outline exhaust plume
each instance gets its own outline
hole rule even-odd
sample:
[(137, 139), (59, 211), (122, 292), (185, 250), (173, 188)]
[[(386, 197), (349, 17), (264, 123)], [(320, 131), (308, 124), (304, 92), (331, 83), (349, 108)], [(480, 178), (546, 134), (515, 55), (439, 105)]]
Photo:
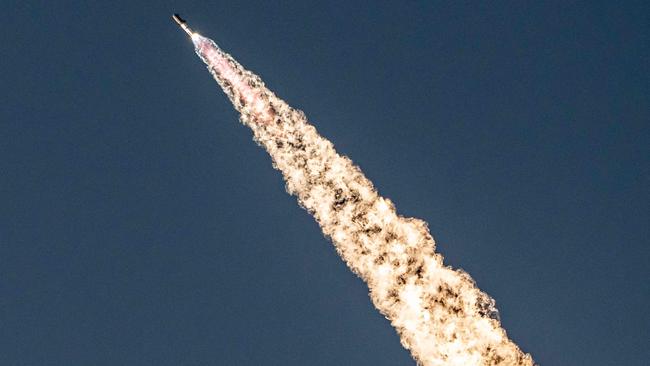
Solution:
[(391, 322), (400, 335), (402, 344), (420, 365), (534, 365), (531, 356), (522, 352), (508, 337), (501, 327), (494, 300), (478, 289), (471, 277), (466, 273), (444, 265), (442, 256), (434, 251), (435, 243), (425, 222), (418, 219), (399, 216), (391, 200), (380, 196), (373, 185), (350, 159), (337, 153), (331, 142), (319, 135), (301, 111), (292, 108), (269, 90), (258, 76), (245, 69), (211, 40), (196, 33), (190, 33), (196, 51), (241, 116), (241, 122), (253, 131), (254, 140), (268, 151), (275, 167), (281, 172), (286, 182), (286, 189), (316, 220), (349, 268), (367, 283), (374, 306)]

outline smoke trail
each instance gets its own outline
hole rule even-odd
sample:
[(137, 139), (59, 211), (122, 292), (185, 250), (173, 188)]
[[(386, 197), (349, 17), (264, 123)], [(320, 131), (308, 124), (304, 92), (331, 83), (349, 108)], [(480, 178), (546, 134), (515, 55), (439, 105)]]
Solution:
[(301, 111), (292, 108), (268, 90), (258, 76), (245, 69), (211, 40), (194, 33), (192, 39), (197, 53), (239, 112), (242, 123), (251, 128), (256, 141), (269, 152), (275, 168), (283, 173), (288, 193), (297, 196), (299, 203), (316, 219), (325, 235), (329, 237), (348, 266), (368, 284), (373, 303), (398, 331), (403, 345), (421, 365), (533, 365), (532, 359), (509, 340), (501, 327), (493, 299), (479, 290), (468, 274), (444, 265), (442, 256), (434, 252), (435, 244), (426, 223), (417, 219), (398, 216), (390, 199), (379, 196), (373, 185), (347, 157), (337, 154), (331, 142), (320, 136)]

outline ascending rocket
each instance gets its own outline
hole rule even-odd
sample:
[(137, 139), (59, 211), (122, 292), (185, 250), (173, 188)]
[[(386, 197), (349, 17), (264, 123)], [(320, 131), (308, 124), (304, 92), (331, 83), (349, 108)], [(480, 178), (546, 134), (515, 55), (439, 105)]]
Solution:
[(191, 37), (193, 36), (193, 32), (192, 31), (187, 25), (185, 20), (181, 18), (179, 14), (173, 14), (172, 19)]

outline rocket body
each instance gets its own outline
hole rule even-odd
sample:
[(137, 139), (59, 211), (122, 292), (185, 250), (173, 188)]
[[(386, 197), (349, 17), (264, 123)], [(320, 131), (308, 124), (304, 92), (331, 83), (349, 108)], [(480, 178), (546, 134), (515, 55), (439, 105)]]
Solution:
[(187, 24), (185, 20), (181, 18), (179, 14), (174, 14), (172, 17), (174, 21), (178, 24), (180, 28), (188, 34), (188, 36), (192, 37), (194, 33), (192, 31)]

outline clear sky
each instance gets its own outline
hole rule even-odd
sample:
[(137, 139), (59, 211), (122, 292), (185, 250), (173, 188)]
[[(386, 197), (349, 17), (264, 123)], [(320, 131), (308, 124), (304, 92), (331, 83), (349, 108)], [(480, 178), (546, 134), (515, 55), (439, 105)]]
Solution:
[(324, 136), (359, 164), (381, 193), (394, 201), (400, 214), (426, 220), (448, 264), (467, 270), (482, 288), (496, 299), (507, 334), (542, 365), (646, 365), (650, 356), (650, 268), (650, 27), (648, 2), (500, 2), (481, 5), (455, 2), (376, 1), (296, 2), (249, 1), (173, 2), (121, 2), (10, 1), (3, 2), (0, 123), (0, 365), (415, 365), (387, 321), (372, 308), (365, 284), (348, 270), (312, 219), (287, 193), (267, 154), (252, 142), (251, 136), (192, 49), (191, 43), (169, 18), (175, 11), (260, 76), (275, 93), (306, 114)]

